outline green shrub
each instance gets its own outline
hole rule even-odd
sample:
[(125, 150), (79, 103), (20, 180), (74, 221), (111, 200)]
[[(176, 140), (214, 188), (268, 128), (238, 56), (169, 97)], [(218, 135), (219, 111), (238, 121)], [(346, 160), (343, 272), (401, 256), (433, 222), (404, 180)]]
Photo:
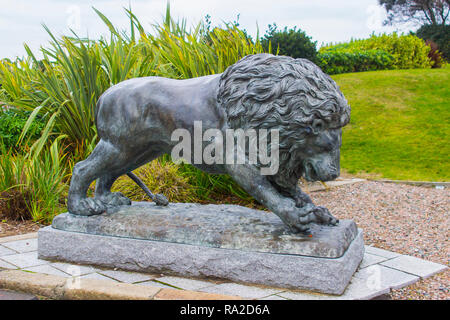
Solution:
[(417, 36), (424, 40), (431, 40), (437, 44), (439, 50), (442, 54), (445, 59), (450, 60), (450, 25), (424, 25), (415, 32)]
[[(170, 202), (194, 202), (197, 200), (195, 196), (195, 187), (189, 184), (189, 179), (182, 176), (177, 165), (170, 162), (164, 162), (155, 160), (134, 171), (151, 191), (154, 193), (161, 193), (165, 195)], [(151, 201), (145, 193), (136, 183), (126, 176), (121, 176), (114, 184), (112, 191), (117, 192), (121, 192), (132, 200), (135, 201)]]
[[(23, 111), (15, 109), (7, 109), (5, 110), (0, 110), (0, 143), (3, 143), (4, 147), (7, 149), (13, 148), (17, 152), (20, 148), (18, 142), (23, 129), (31, 112), (27, 111)], [(35, 141), (40, 137), (40, 133), (44, 127), (44, 123), (39, 116), (31, 125), (29, 129), (29, 135), (30, 141)]]
[[(350, 66), (352, 60), (356, 64), (353, 69), (365, 71), (366, 70), (403, 69), (424, 68), (429, 68), (434, 64), (428, 56), (430, 48), (423, 40), (413, 35), (398, 35), (396, 32), (391, 34), (373, 35), (369, 39), (352, 40), (346, 43), (322, 47), (319, 51), (318, 57), (321, 65), (333, 71), (339, 71), (348, 69), (352, 69)], [(334, 61), (338, 64), (334, 65)]]
[(351, 50), (345, 49), (343, 50), (337, 49), (335, 50), (329, 50), (318, 55), (318, 64), (326, 74), (334, 74), (380, 70), (389, 69), (393, 69), (394, 57), (383, 50)]
[(312, 41), (311, 37), (307, 36), (305, 32), (295, 27), (288, 30), (286, 26), (283, 31), (278, 31), (276, 24), (272, 25), (269, 25), (269, 29), (261, 40), (261, 43), (265, 51), (281, 55), (290, 56), (294, 58), (304, 58), (314, 62), (316, 61), (317, 51), (316, 47), (317, 43)]

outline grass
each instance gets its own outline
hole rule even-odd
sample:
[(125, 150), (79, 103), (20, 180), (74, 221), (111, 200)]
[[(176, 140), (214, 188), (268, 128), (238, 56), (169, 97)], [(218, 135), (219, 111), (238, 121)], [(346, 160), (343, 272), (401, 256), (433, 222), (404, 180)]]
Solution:
[(341, 153), (341, 166), (349, 173), (354, 174), (369, 173), (379, 177), (391, 179), (423, 181), (450, 181), (450, 149), (448, 137), (450, 136), (450, 85), (450, 69), (448, 65), (441, 69), (424, 69), (366, 72), (337, 75), (333, 77), (340, 87), (352, 107), (352, 116), (350, 124), (344, 129)]

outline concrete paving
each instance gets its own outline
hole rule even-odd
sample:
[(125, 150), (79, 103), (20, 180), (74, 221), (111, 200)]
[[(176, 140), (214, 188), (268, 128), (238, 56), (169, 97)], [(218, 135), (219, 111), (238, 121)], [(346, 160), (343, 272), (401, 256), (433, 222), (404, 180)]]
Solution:
[(35, 296), (30, 294), (16, 292), (8, 290), (0, 290), (0, 300), (37, 300), (39, 299)]
[[(350, 300), (373, 299), (389, 293), (391, 289), (401, 288), (445, 270), (446, 266), (409, 256), (369, 246), (366, 245), (364, 258), (346, 290), (341, 296), (329, 295), (260, 286), (241, 284), (223, 281), (198, 279), (193, 279), (156, 274), (150, 274), (104, 269), (99, 267), (48, 261), (37, 258), (36, 233), (28, 236), (0, 238), (0, 269), (15, 269), (29, 272), (39, 275), (49, 274), (70, 280), (77, 279), (92, 279), (118, 285), (125, 284), (134, 286), (138, 292), (143, 286), (163, 290), (170, 290), (159, 294), (158, 298), (167, 299), (181, 294), (186, 293), (183, 297), (187, 299), (193, 294), (204, 295), (210, 294), (210, 297), (220, 297), (220, 295), (237, 296), (245, 299), (276, 300)], [(10, 298), (21, 297), (8, 291), (3, 295)]]

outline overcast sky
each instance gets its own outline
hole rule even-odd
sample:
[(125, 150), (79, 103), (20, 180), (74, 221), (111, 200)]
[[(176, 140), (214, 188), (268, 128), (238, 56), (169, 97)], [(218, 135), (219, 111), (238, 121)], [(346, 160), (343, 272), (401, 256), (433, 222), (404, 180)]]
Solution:
[[(252, 36), (256, 36), (257, 24), (263, 36), (268, 24), (275, 22), (281, 29), (285, 26), (301, 28), (317, 42), (319, 46), (323, 43), (347, 41), (352, 38), (365, 38), (373, 32), (390, 32), (396, 29), (381, 26), (385, 15), (383, 9), (377, 5), (377, 0), (257, 0), (170, 0), (172, 15), (176, 17), (186, 17), (189, 26), (197, 23), (208, 14), (212, 17), (212, 24), (217, 25), (225, 21), (234, 21), (240, 13), (240, 26), (248, 31)], [(165, 11), (167, 0), (99, 0), (95, 1), (83, 0), (0, 0), (0, 58), (7, 57), (24, 56), (23, 43), (27, 43), (35, 52), (49, 41), (49, 37), (42, 26), (43, 22), (57, 35), (68, 34), (71, 27), (80, 35), (88, 34), (91, 39), (106, 33), (107, 29), (92, 9), (92, 5), (101, 11), (117, 26), (124, 29), (128, 27), (128, 20), (123, 8), (130, 6), (143, 24), (151, 30), (150, 23), (160, 22)]]

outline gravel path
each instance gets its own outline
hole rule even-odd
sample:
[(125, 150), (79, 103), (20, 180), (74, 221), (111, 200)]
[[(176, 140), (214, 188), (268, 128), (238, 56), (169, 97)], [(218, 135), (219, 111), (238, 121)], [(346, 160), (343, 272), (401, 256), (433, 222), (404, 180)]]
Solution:
[[(316, 204), (328, 207), (338, 219), (354, 219), (358, 226), (364, 230), (365, 244), (392, 251), (413, 256), (449, 266), (449, 235), (450, 223), (449, 219), (450, 189), (440, 189), (367, 181), (339, 187), (330, 190), (310, 193), (311, 197)], [(392, 299), (450, 299), (450, 274), (448, 270), (431, 278), (420, 281), (408, 287), (391, 292)]]

